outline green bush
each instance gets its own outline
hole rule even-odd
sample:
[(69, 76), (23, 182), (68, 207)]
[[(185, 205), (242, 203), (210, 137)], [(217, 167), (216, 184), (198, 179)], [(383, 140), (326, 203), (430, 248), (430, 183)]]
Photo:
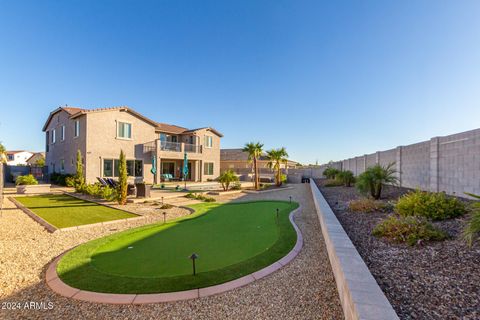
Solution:
[(54, 172), (50, 174), (50, 182), (61, 186), (69, 186), (67, 182), (68, 181), (74, 176), (70, 174), (63, 174)]
[(241, 183), (238, 181), (236, 181), (236, 183), (235, 181), (230, 189), (233, 190), (241, 190)]
[(29, 174), (30, 175), (18, 176), (15, 181), (16, 185), (38, 185), (38, 181), (36, 179), (33, 175)]
[(345, 185), (342, 183), (344, 182), (334, 179), (327, 179), (323, 185), (325, 187), (337, 187)]
[(214, 202), (216, 201), (215, 198), (211, 197), (208, 197), (201, 194), (191, 193), (187, 193), (189, 194), (185, 195), (186, 198), (198, 200), (206, 202)]
[(393, 168), (396, 163), (391, 163), (386, 166), (382, 166), (378, 164), (372, 167), (367, 168), (366, 171), (359, 175), (356, 180), (356, 186), (359, 191), (364, 194), (369, 194), (376, 200), (380, 199), (382, 190), (384, 184), (397, 184), (398, 179), (395, 175), (397, 171)]
[[(472, 214), (463, 231), (463, 237), (467, 242), (469, 246), (472, 246), (475, 240), (477, 240), (480, 236), (480, 202), (475, 202), (472, 206)], [(477, 199), (480, 199), (480, 196), (468, 193), (467, 194)]]
[(443, 231), (436, 228), (421, 217), (410, 216), (402, 217), (391, 215), (376, 225), (372, 233), (375, 237), (382, 237), (394, 242), (404, 243), (405, 242), (409, 245), (414, 245), (422, 241), (440, 241), (445, 239), (449, 236)]
[(337, 174), (336, 179), (342, 182), (344, 186), (349, 187), (355, 182), (355, 178), (353, 172), (348, 170), (344, 171), (342, 171)]
[(172, 204), (170, 204), (164, 203), (166, 204), (161, 205), (160, 209), (170, 209), (174, 207)]
[(459, 216), (464, 214), (466, 211), (465, 205), (461, 201), (454, 197), (447, 197), (445, 193), (435, 193), (416, 190), (401, 197), (398, 201), (395, 207), (396, 212), (403, 216), (419, 216), (434, 220), (442, 220)]
[(331, 179), (335, 179), (337, 175), (340, 171), (338, 169), (331, 167), (327, 167), (323, 172), (323, 174), (326, 178)]
[(65, 185), (68, 187), (75, 187), (75, 177), (70, 176), (65, 178)]

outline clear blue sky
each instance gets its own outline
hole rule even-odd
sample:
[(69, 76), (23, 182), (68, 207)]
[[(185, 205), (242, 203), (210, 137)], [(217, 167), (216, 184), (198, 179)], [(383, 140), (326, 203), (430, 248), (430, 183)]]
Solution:
[(223, 147), (241, 147), (245, 142), (260, 140), (267, 148), (285, 146), (293, 159), (303, 162), (324, 162), (377, 151), (430, 138), (480, 127), (480, 1), (209, 1), (0, 1), (0, 139), (8, 149), (43, 150), (44, 138), (41, 128), (50, 110), (65, 104), (87, 108), (127, 105), (155, 120), (189, 127), (212, 126), (224, 133)]

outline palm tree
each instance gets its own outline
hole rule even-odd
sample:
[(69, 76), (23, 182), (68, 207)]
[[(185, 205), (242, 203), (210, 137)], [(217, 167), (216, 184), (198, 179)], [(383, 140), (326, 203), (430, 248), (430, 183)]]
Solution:
[(267, 164), (267, 166), (275, 171), (276, 171), (275, 182), (276, 180), (276, 185), (279, 186), (282, 184), (281, 177), (281, 165), (282, 163), (286, 164), (288, 159), (288, 153), (287, 153), (285, 148), (283, 146), (282, 148), (276, 149), (272, 149), (268, 151), (267, 152), (267, 157), (269, 161)]
[(244, 145), (243, 151), (248, 153), (248, 160), (253, 163), (253, 167), (255, 178), (254, 182), (255, 188), (257, 191), (259, 188), (259, 182), (258, 167), (257, 162), (263, 151), (263, 146), (264, 145), (259, 142), (253, 143), (255, 142), (251, 142)]

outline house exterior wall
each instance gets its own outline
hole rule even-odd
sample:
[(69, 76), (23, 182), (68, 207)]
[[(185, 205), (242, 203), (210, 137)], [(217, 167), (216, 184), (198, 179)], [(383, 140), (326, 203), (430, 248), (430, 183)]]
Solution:
[[(130, 182), (137, 180), (143, 180), (148, 183), (153, 183), (153, 176), (150, 172), (151, 164), (151, 156), (147, 153), (143, 153), (143, 144), (154, 140), (158, 138), (154, 126), (126, 111), (115, 110), (111, 111), (99, 112), (94, 112), (87, 114), (87, 146), (85, 172), (87, 182), (95, 182), (97, 177), (103, 177), (103, 159), (119, 159), (120, 152), (123, 150), (127, 160), (143, 160), (143, 177), (129, 177)], [(117, 137), (117, 126), (118, 122), (126, 122), (131, 124), (131, 139), (125, 139)]]
[[(69, 114), (63, 110), (54, 115), (45, 131), (49, 133), (49, 142), (45, 141), (48, 146), (48, 152), (46, 149), (46, 158), (45, 165), (48, 166), (49, 173), (54, 172), (68, 174), (74, 174), (76, 171), (76, 158), (77, 150), (81, 151), (83, 159), (83, 163), (85, 164), (86, 141), (86, 117), (82, 116), (76, 119), (80, 124), (80, 132), (78, 137), (74, 137), (75, 120), (69, 118)], [(65, 125), (65, 140), (61, 141), (61, 133), (60, 133), (62, 125)], [(53, 129), (56, 129), (56, 142), (52, 144), (51, 136)], [(62, 158), (64, 161), (64, 171), (61, 170), (61, 164)], [(46, 137), (46, 133), (44, 133), (44, 137)]]
[[(154, 124), (148, 122), (125, 109), (108, 109), (104, 111), (87, 112), (72, 119), (66, 111), (61, 110), (53, 116), (45, 130), (49, 132), (48, 151), (46, 155), (46, 164), (49, 169), (49, 173), (55, 172), (69, 174), (76, 174), (76, 156), (77, 150), (81, 150), (83, 161), (85, 178), (88, 183), (96, 182), (98, 177), (103, 177), (105, 159), (119, 159), (120, 151), (124, 151), (127, 160), (142, 160), (143, 176), (139, 177), (129, 177), (129, 182), (141, 182), (152, 183), (156, 182), (153, 175), (150, 171), (152, 167), (152, 157), (157, 157), (157, 176), (161, 173), (160, 166), (162, 161), (177, 160), (184, 160), (183, 144), (181, 152), (162, 151), (159, 147), (160, 143), (159, 137), (160, 133)], [(218, 177), (220, 172), (220, 137), (208, 129), (200, 129), (191, 133), (185, 134), (179, 134), (179, 142), (189, 143), (189, 136), (197, 136), (195, 142), (201, 145), (201, 153), (188, 152), (188, 158), (192, 163), (192, 177), (197, 181), (204, 181)], [(126, 122), (131, 124), (131, 139), (117, 138), (117, 122)], [(212, 175), (204, 175), (204, 162), (214, 162)], [(213, 148), (205, 148), (204, 143), (204, 135), (212, 136)], [(80, 121), (80, 137), (74, 137), (75, 120)], [(51, 135), (52, 129), (56, 129), (56, 142), (52, 144)], [(60, 139), (62, 125), (65, 125), (65, 141)], [(153, 149), (146, 151), (144, 147), (145, 143), (152, 145)], [(64, 162), (64, 170), (60, 170), (62, 158)]]
[(13, 156), (13, 160), (9, 160), (7, 161), (7, 165), (14, 165), (12, 166), (19, 165), (26, 165), (28, 164), (27, 161), (33, 154), (33, 153), (26, 151), (21, 151), (23, 152), (18, 152), (10, 154), (7, 151), (7, 156)]

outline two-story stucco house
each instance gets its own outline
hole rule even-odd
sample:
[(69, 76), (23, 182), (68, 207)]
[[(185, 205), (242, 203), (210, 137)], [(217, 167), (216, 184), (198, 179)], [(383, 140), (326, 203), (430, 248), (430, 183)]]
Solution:
[[(220, 170), (220, 141), (223, 135), (216, 130), (210, 127), (195, 129), (189, 129), (174, 125), (156, 122), (140, 114), (128, 107), (120, 107), (97, 109), (85, 109), (70, 107), (60, 107), (50, 113), (43, 128), (45, 134), (46, 150), (46, 163), (50, 172), (74, 174), (77, 150), (81, 150), (86, 181), (90, 183), (97, 181), (97, 177), (118, 177), (119, 155), (122, 149), (126, 154), (129, 179), (136, 182), (160, 183), (165, 174), (169, 174), (178, 179), (182, 178), (182, 170), (185, 152), (187, 154), (189, 171), (187, 180), (194, 181), (205, 181), (218, 177)], [(152, 163), (155, 163), (157, 174), (151, 174)]]

